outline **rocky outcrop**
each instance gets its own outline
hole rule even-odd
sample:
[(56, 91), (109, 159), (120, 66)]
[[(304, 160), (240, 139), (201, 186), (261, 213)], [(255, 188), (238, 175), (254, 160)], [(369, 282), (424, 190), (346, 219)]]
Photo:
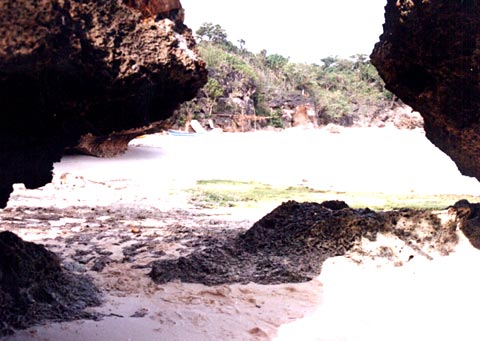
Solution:
[(205, 127), (213, 126), (229, 132), (242, 132), (251, 130), (255, 124), (255, 99), (258, 89), (254, 79), (227, 65), (217, 68), (209, 68), (209, 77), (212, 83), (212, 86), (207, 85), (198, 93), (195, 99), (182, 105), (176, 113), (175, 128), (180, 129), (188, 128), (188, 124), (191, 119), (196, 119)]
[(301, 203), (290, 201), (282, 204), (253, 225), (250, 229), (232, 238), (217, 241), (210, 239), (211, 245), (175, 259), (163, 259), (152, 262), (151, 277), (157, 284), (177, 280), (208, 285), (217, 285), (254, 282), (264, 284), (294, 283), (308, 281), (316, 277), (321, 273), (323, 264), (329, 257), (346, 256), (358, 262), (368, 259), (382, 259), (396, 266), (401, 266), (415, 257), (431, 259), (439, 255), (447, 255), (454, 250), (459, 240), (458, 228), (466, 222), (466, 212), (474, 206), (465, 201), (442, 211), (420, 210), (405, 209), (401, 210), (376, 212), (369, 209), (352, 209), (343, 201), (329, 201), (321, 203)]
[(128, 147), (130, 141), (142, 135), (155, 133), (159, 131), (166, 130), (172, 126), (171, 120), (169, 119), (138, 128), (135, 128), (111, 133), (105, 136), (96, 136), (90, 133), (83, 135), (76, 146), (72, 150), (74, 153), (79, 152), (82, 154), (106, 158), (117, 156), (117, 155), (127, 151)]
[(411, 0), (389, 0), (386, 7), (384, 31), (371, 56), (372, 61), (385, 81), (386, 87), (414, 109), (422, 114), (427, 137), (437, 146), (452, 158), (463, 174), (480, 178), (480, 3), (470, 0), (446, 1)]
[(423, 129), (423, 119), (421, 115), (408, 106), (402, 103), (395, 103), (391, 107), (385, 108), (366, 105), (359, 107), (354, 113), (354, 119), (353, 126), (364, 127), (377, 127), (381, 128), (389, 126), (392, 126), (398, 129), (406, 129), (410, 130), (420, 128), (418, 129)]
[(0, 337), (12, 333), (14, 329), (22, 329), (45, 320), (65, 321), (82, 318), (97, 318), (96, 314), (83, 311), (86, 307), (100, 305), (100, 295), (91, 279), (63, 270), (59, 258), (53, 253), (47, 250), (43, 246), (21, 240), (18, 236), (10, 232), (0, 232)]
[(317, 118), (316, 105), (313, 99), (309, 96), (301, 92), (294, 92), (287, 94), (280, 94), (272, 99), (269, 103), (269, 108), (273, 111), (279, 111), (281, 115), (284, 127), (312, 126), (317, 127)]
[(207, 73), (204, 64), (198, 57), (191, 31), (182, 23), (183, 11), (178, 0), (125, 1), (103, 0), (86, 2), (78, 0), (21, 0), (0, 2), (0, 179), (0, 207), (5, 206), (13, 183), (24, 183), (27, 188), (39, 187), (50, 181), (52, 164), (59, 160), (65, 148), (77, 146), (81, 136), (93, 136), (101, 141), (120, 136), (122, 131), (147, 126), (151, 123), (167, 119), (180, 103), (193, 98), (206, 81)]
[[(209, 70), (209, 75), (217, 80), (223, 89), (223, 93), (216, 101), (215, 114), (210, 117), (216, 127), (220, 127), (225, 131), (250, 131), (254, 125), (253, 119), (255, 114), (255, 109), (254, 96), (258, 90), (257, 86), (252, 78), (245, 77), (242, 73), (236, 70), (230, 70)], [(201, 96), (203, 100), (208, 99), (208, 94), (203, 93)], [(202, 101), (200, 98), (200, 104)]]
[[(158, 16), (166, 17), (173, 12), (178, 13), (179, 11), (182, 12), (182, 7), (179, 0), (124, 0), (125, 4), (141, 12), (143, 17), (152, 17), (156, 19), (158, 18)], [(183, 16), (180, 20), (183, 21)]]

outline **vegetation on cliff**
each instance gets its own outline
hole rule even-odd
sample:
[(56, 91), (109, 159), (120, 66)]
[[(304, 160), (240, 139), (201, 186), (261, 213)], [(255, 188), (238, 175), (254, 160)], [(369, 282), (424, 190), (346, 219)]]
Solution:
[(385, 89), (384, 83), (366, 55), (357, 55), (347, 59), (331, 56), (320, 59), (318, 64), (292, 63), (288, 57), (277, 54), (269, 54), (265, 49), (256, 54), (245, 48), (245, 41), (240, 40), (235, 44), (229, 40), (226, 31), (220, 26), (205, 22), (196, 32), (200, 55), (206, 63), (209, 73), (209, 81), (193, 100), (184, 104), (177, 113), (177, 127), (184, 127), (192, 118), (231, 130), (243, 131), (266, 126), (282, 127), (296, 125), (294, 115), (303, 113), (303, 123), (309, 123), (315, 126), (331, 123), (346, 125), (352, 125), (366, 117), (376, 116), (398, 104), (393, 95)]

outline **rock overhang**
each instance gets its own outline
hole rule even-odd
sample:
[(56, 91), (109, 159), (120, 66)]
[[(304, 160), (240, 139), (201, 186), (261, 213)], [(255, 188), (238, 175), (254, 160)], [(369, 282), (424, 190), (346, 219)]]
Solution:
[[(206, 81), (207, 73), (204, 62), (199, 58), (191, 30), (183, 24), (183, 10), (178, 0), (126, 1), (101, 0), (96, 2), (39, 0), (0, 3), (0, 30), (2, 34), (0, 41), (0, 105), (2, 109), (0, 117), (0, 178), (0, 207), (5, 206), (13, 183), (25, 183), (27, 188), (35, 188), (50, 182), (53, 163), (59, 160), (66, 148), (76, 146), (82, 136), (91, 135), (108, 138), (109, 134), (134, 129), (137, 135), (141, 134), (141, 128), (168, 119), (179, 104), (193, 98)], [(153, 15), (147, 16), (146, 7)]]
[(384, 30), (371, 55), (372, 62), (386, 83), (386, 87), (423, 116), (426, 135), (434, 144), (451, 157), (463, 174), (480, 179), (480, 44), (480, 5), (475, 1), (388, 0), (386, 7)]

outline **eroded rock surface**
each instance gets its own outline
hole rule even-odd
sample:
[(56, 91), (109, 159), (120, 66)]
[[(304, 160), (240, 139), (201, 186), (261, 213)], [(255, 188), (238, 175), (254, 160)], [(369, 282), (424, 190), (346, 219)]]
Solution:
[(384, 31), (371, 56), (372, 61), (386, 83), (386, 87), (423, 116), (426, 134), (431, 141), (453, 159), (463, 174), (480, 178), (480, 4), (476, 1), (467, 0), (449, 1), (405, 0), (389, 0), (386, 7)]
[[(113, 132), (118, 137), (121, 131), (142, 127), (168, 118), (180, 103), (192, 98), (206, 81), (207, 73), (203, 62), (198, 58), (191, 30), (182, 24), (178, 1), (148, 1), (144, 4), (130, 5), (120, 1), (104, 0), (87, 2), (78, 0), (62, 1), (47, 0), (33, 1), (0, 1), (0, 114), (0, 207), (5, 206), (13, 183), (25, 183), (27, 188), (39, 187), (50, 181), (52, 164), (60, 159), (65, 147), (74, 147), (82, 136), (89, 134), (107, 140)], [(169, 9), (165, 16), (160, 16), (163, 2)], [(146, 7), (153, 11), (151, 16), (145, 15)]]
[[(414, 257), (424, 257), (430, 259), (437, 255), (448, 255), (458, 242), (457, 228), (459, 223), (465, 221), (466, 215), (453, 206), (449, 210), (434, 212), (427, 210), (416, 210), (406, 209), (398, 211), (375, 212), (369, 209), (351, 209), (345, 202), (329, 201), (322, 203), (301, 203), (290, 201), (281, 205), (256, 223), (247, 231), (234, 238), (220, 240), (209, 247), (193, 252), (189, 256), (153, 261), (150, 275), (155, 282), (163, 283), (175, 280), (213, 285), (254, 282), (264, 284), (291, 283), (309, 281), (321, 273), (323, 263), (330, 257), (349, 255), (357, 259), (366, 257), (383, 258), (399, 267)], [(383, 245), (379, 238), (382, 234), (389, 243)], [(375, 246), (368, 247), (368, 242)]]
[(45, 320), (66, 321), (81, 318), (95, 318), (95, 314), (85, 312), (84, 309), (89, 306), (95, 306), (100, 304), (99, 292), (89, 278), (71, 273), (62, 269), (59, 258), (53, 253), (47, 250), (42, 246), (33, 243), (25, 242), (12, 232), (0, 232), (0, 337), (12, 333), (14, 329), (21, 329)]
[[(60, 262), (47, 260), (54, 255), (38, 246), (28, 243), (22, 249), (35, 256), (31, 259), (26, 256), (17, 259), (26, 271), (20, 273), (15, 265), (15, 274), (32, 273), (31, 278), (39, 279), (38, 274), (31, 269), (45, 269), (46, 278), (51, 278), (50, 269), (57, 270), (60, 266), (76, 276), (90, 276), (101, 289), (107, 300), (110, 295), (122, 297), (151, 291), (147, 272), (158, 283), (178, 280), (212, 285), (249, 282), (266, 283), (304, 282), (318, 276), (322, 270), (323, 262), (330, 257), (343, 255), (357, 263), (373, 261), (382, 266), (401, 266), (412, 260), (435, 259), (459, 249), (464, 241), (461, 230), (467, 236), (473, 246), (480, 248), (479, 205), (462, 200), (451, 207), (440, 211), (417, 210), (381, 211), (377, 212), (367, 209), (353, 209), (343, 202), (301, 203), (291, 201), (283, 204), (258, 221), (233, 219), (216, 210), (178, 209), (126, 205), (121, 203), (115, 205), (55, 207), (51, 204), (41, 207), (32, 201), (28, 206), (25, 199), (14, 195), (12, 206), (0, 211), (1, 228), (22, 236), (29, 236), (57, 254)], [(20, 247), (10, 237), (4, 240), (6, 247), (0, 246), (0, 264), (17, 252), (22, 255)], [(8, 310), (4, 309), (0, 298), (0, 326)], [(112, 313), (109, 307), (95, 309), (100, 315)], [(17, 264), (10, 259), (5, 264)], [(31, 324), (40, 320), (25, 320)]]

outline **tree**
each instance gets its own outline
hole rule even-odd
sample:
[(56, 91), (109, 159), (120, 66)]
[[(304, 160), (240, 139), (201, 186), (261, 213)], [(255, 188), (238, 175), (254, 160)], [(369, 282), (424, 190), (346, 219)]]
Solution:
[(217, 99), (223, 94), (224, 90), (222, 86), (217, 80), (213, 78), (209, 78), (203, 89), (206, 96), (207, 104), (208, 116), (211, 116)]
[(275, 71), (277, 71), (281, 69), (289, 62), (289, 58), (278, 54), (267, 55), (265, 62), (266, 66)]
[(181, 108), (186, 112), (186, 117), (184, 123), (184, 131), (188, 131), (191, 122), (194, 115), (196, 111), (200, 109), (199, 105), (196, 98), (194, 99), (186, 102), (182, 104)]
[(239, 44), (240, 50), (243, 51), (245, 50), (245, 46), (246, 42), (244, 39), (240, 39), (237, 41)]
[(321, 61), (326, 69), (333, 65), (337, 62), (338, 58), (337, 56), (327, 56), (329, 57), (322, 58)]
[(304, 92), (311, 93), (316, 85), (317, 69), (315, 65), (308, 64), (292, 63), (288, 63), (284, 68), (284, 72), (287, 79), (294, 89)]
[(217, 24), (215, 25), (211, 23), (203, 23), (196, 32), (196, 35), (199, 40), (203, 40), (210, 41), (216, 43), (227, 43), (227, 34), (225, 30), (221, 26)]
[[(281, 120), (281, 115), (270, 108), (270, 104), (288, 97), (301, 99), (300, 94), (309, 102), (314, 103), (316, 112), (335, 122), (342, 122), (344, 116), (350, 119), (376, 105), (380, 108), (388, 107), (393, 96), (386, 91), (382, 80), (366, 55), (358, 54), (346, 59), (335, 56), (329, 56), (319, 60), (318, 64), (311, 64), (290, 62), (288, 58), (278, 54), (269, 54), (265, 49), (256, 53), (248, 52), (243, 39), (236, 40), (236, 45), (227, 40), (227, 35), (220, 25), (206, 23), (196, 32), (200, 40), (199, 50), (202, 57), (206, 62), (211, 78), (199, 95), (199, 111), (203, 111), (207, 117), (214, 114), (220, 97), (243, 96), (252, 98), (256, 114), (263, 117), (265, 124), (278, 125)], [(184, 113), (188, 121), (194, 110), (188, 107)], [(225, 111), (228, 112), (228, 101), (225, 101)], [(270, 120), (264, 118), (270, 116)]]

